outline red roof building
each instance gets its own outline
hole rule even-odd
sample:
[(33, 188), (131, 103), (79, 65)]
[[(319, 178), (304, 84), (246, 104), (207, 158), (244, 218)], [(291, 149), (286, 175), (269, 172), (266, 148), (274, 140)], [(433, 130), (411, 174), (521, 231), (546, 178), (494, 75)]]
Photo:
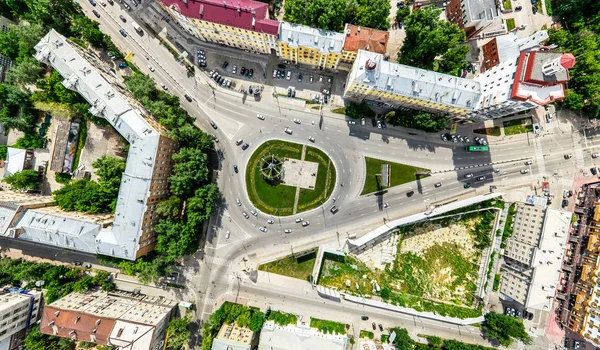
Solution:
[(270, 53), (270, 49), (275, 49), (279, 30), (279, 21), (268, 19), (268, 4), (252, 0), (161, 0), (163, 8), (187, 31), (203, 40), (260, 53)]

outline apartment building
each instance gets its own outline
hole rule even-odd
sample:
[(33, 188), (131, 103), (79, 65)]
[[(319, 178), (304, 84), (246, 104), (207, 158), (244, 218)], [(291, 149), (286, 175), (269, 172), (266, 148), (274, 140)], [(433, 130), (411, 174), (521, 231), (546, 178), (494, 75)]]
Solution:
[(346, 23), (344, 33), (345, 37), (342, 52), (342, 59), (338, 66), (339, 69), (350, 70), (358, 54), (358, 50), (363, 50), (377, 53), (385, 55), (389, 38), (389, 32), (354, 25)]
[(251, 350), (254, 339), (254, 332), (247, 328), (238, 326), (235, 322), (231, 324), (224, 323), (213, 341), (213, 344), (211, 350)]
[(579, 279), (575, 285), (571, 295), (575, 294), (574, 304), (571, 311), (568, 326), (572, 331), (580, 335), (595, 346), (600, 348), (600, 286), (598, 276), (600, 276), (600, 203), (596, 203), (594, 213), (587, 229), (589, 234), (587, 243), (585, 250), (581, 256), (581, 273)]
[(201, 40), (257, 53), (268, 54), (277, 49), (277, 39), (279, 31), (279, 21), (268, 19), (268, 3), (251, 0), (162, 0), (158, 2), (167, 13), (188, 32)]
[(311, 66), (320, 69), (337, 69), (340, 62), (343, 56), (342, 50), (344, 45), (344, 35), (340, 33), (312, 28), (304, 25), (294, 24), (286, 22), (281, 22), (280, 27), (280, 33), (278, 43), (278, 56), (282, 59), (286, 60), (294, 64), (302, 64)]
[(42, 298), (41, 292), (23, 290), (16, 288), (6, 288), (0, 291), (0, 350), (11, 350), (22, 349), (22, 344), (26, 334), (30, 327), (37, 322), (40, 310)]
[(163, 298), (146, 296), (123, 291), (105, 292), (97, 290), (78, 293), (72, 293), (43, 308), (40, 329), (42, 333), (74, 340), (112, 346), (127, 350), (163, 350), (167, 326), (177, 302)]
[[(97, 117), (103, 118), (130, 143), (126, 166), (120, 185), (114, 216), (108, 223), (107, 218), (82, 214), (65, 213), (47, 204), (37, 205), (6, 205), (1, 208), (7, 214), (0, 218), (0, 227), (5, 228), (0, 234), (9, 237), (94, 254), (99, 254), (133, 260), (151, 251), (157, 242), (154, 227), (159, 218), (155, 211), (158, 202), (169, 195), (168, 180), (173, 163), (171, 155), (177, 150), (177, 143), (165, 136), (166, 131), (151, 116), (146, 114), (146, 109), (129, 96), (120, 78), (91, 51), (83, 50), (52, 29), (35, 47), (36, 59), (53, 67), (65, 78), (62, 85), (81, 94), (91, 105), (90, 112)], [(11, 203), (3, 194), (0, 201)]]
[(266, 321), (261, 329), (258, 350), (289, 349), (308, 349), (331, 350), (342, 350), (347, 348), (348, 342), (348, 335), (324, 333), (315, 328), (311, 328), (307, 325), (311, 322), (302, 323), (298, 325), (292, 324), (281, 326), (274, 323), (274, 321)]
[(534, 206), (521, 203), (516, 203), (514, 219), (512, 229), (514, 233), (507, 239), (501, 276), (500, 293), (511, 298), (531, 310), (550, 311), (561, 269), (563, 252), (566, 245), (572, 213), (560, 211), (544, 207)]
[(496, 0), (450, 0), (447, 4), (445, 10), (446, 17), (448, 21), (458, 26), (465, 32), (467, 39), (475, 39), (485, 37), (489, 37), (506, 34), (507, 30), (506, 26), (500, 15), (500, 12)]

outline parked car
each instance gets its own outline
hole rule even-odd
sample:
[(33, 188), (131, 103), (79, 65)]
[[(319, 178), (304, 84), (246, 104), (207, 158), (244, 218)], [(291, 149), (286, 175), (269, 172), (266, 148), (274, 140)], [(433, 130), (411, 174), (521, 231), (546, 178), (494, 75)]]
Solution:
[(375, 330), (376, 330), (376, 323), (374, 322), (372, 322), (372, 329)]
[(253, 77), (253, 69), (249, 69), (248, 73), (248, 77), (251, 78)]
[(267, 226), (262, 226), (264, 227), (261, 227), (258, 229), (262, 232), (266, 233), (268, 230), (266, 227)]
[(192, 99), (189, 95), (185, 94), (184, 96), (185, 98), (188, 102), (192, 102)]
[(532, 165), (532, 161), (531, 160), (526, 162), (525, 161), (525, 165)]
[(229, 239), (230, 237), (230, 231), (226, 231), (225, 236), (226, 239)]
[(226, 69), (226, 67), (227, 67), (229, 63), (226, 61), (222, 64), (222, 69)]
[(565, 160), (572, 158), (572, 154), (566, 154), (563, 156)]
[(369, 317), (367, 316), (363, 316), (365, 315), (361, 316), (361, 320), (363, 320), (364, 321), (369, 319)]
[(82, 262), (78, 261), (72, 261), (71, 264), (75, 266), (81, 266), (82, 264)]
[(156, 71), (155, 70), (155, 68), (150, 65), (148, 65), (149, 70), (152, 72)]
[(236, 174), (237, 172), (238, 174), (238, 169), (237, 165), (234, 165), (233, 168)]
[(285, 127), (284, 132), (290, 135), (292, 135), (292, 130), (287, 127)]
[(301, 123), (300, 119), (295, 118), (294, 120), (293, 118), (294, 123), (298, 124), (302, 124)]
[(471, 186), (471, 183), (466, 183), (463, 185), (463, 189), (464, 188), (466, 189), (471, 188), (472, 184)]
[(166, 91), (167, 89), (168, 91), (168, 88), (165, 84), (161, 82), (160, 85), (162, 88), (162, 89)]
[(315, 142), (315, 138), (311, 136), (309, 136), (308, 139), (309, 141), (314, 143)]
[(594, 153), (590, 156), (592, 156), (592, 158), (598, 158), (600, 155), (600, 153)]
[(515, 12), (518, 12), (522, 10), (522, 6), (519, 6), (515, 7)]
[(365, 118), (361, 118), (361, 124), (363, 127), (366, 123), (366, 122)]
[(486, 179), (486, 176), (479, 176), (478, 178), (477, 176), (477, 181), (482, 181)]
[(383, 332), (384, 329), (383, 328), (382, 324), (378, 324), (378, 327), (381, 332)]
[(412, 197), (414, 195), (414, 191), (410, 190), (412, 191), (408, 191), (406, 194), (407, 197)]
[(123, 62), (122, 62), (118, 64), (119, 68), (126, 68), (128, 66), (127, 63)]
[(286, 229), (285, 228), (284, 233), (289, 234), (287, 233), (292, 233), (292, 230), (290, 229)]
[(353, 120), (349, 120), (347, 121), (348, 125), (355, 125), (356, 123), (357, 122)]
[(519, 172), (522, 174), (526, 174), (529, 173), (529, 170), (527, 169), (523, 169)]
[(92, 6), (96, 6), (96, 2), (93, 0), (89, 0), (89, 1)]
[(298, 76), (298, 82), (302, 82), (302, 78), (303, 78), (301, 73), (299, 73)]
[(595, 167), (591, 167), (593, 168), (590, 168), (590, 173), (591, 171), (592, 175), (596, 175), (597, 173), (597, 169)]
[(100, 18), (100, 14), (95, 10), (92, 11), (94, 15), (98, 18)]
[(474, 175), (471, 173), (467, 174), (463, 177), (468, 178), (472, 178)]
[(88, 262), (85, 262), (81, 265), (85, 268), (92, 268), (92, 264)]
[(291, 71), (288, 71), (287, 74), (286, 79), (289, 80), (291, 79)]
[(563, 206), (563, 208), (568, 206), (569, 204), (568, 200), (564, 199), (563, 201), (562, 199), (561, 206), (562, 208)]
[(268, 219), (267, 222), (269, 224), (274, 224), (274, 221), (270, 219)]

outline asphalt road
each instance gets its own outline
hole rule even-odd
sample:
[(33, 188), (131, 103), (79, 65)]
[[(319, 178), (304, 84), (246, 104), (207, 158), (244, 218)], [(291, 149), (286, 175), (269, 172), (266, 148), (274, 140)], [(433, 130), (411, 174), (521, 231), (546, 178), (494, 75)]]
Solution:
[[(563, 127), (558, 126), (543, 136), (514, 137), (491, 145), (491, 152), (469, 153), (464, 150), (465, 145), (443, 142), (438, 135), (414, 134), (394, 128), (379, 130), (370, 126), (348, 125), (342, 116), (325, 113), (323, 127), (319, 128), (318, 110), (293, 110), (279, 98), (272, 97), (273, 89), (266, 87), (261, 101), (219, 88), (213, 89), (214, 83), (201, 72), (190, 78), (185, 69), (158, 41), (147, 33), (139, 35), (134, 31), (128, 14), (120, 10), (116, 4), (104, 7), (98, 6), (100, 27), (126, 53), (132, 50), (134, 63), (158, 82), (164, 83), (171, 93), (180, 97), (182, 104), (196, 119), (196, 125), (219, 138), (217, 148), (222, 157), (217, 179), (225, 203), (212, 221), (202, 261), (197, 261), (200, 270), (189, 276), (190, 285), (198, 294), (199, 317), (211, 312), (215, 298), (225, 293), (230, 276), (247, 267), (252, 268), (263, 262), (291, 251), (327, 242), (338, 242), (342, 246), (346, 233), (365, 233), (388, 220), (425, 210), (428, 205), (488, 191), (489, 185), (512, 187), (529, 184), (534, 185), (544, 176), (556, 175), (568, 179), (580, 168), (593, 164), (589, 153), (598, 146), (598, 140), (579, 141), (579, 131), (565, 118)], [(334, 192), (339, 212), (334, 215), (320, 208), (300, 215), (312, 224), (304, 228), (294, 222), (297, 216), (279, 218), (273, 226), (264, 222), (271, 216), (260, 213), (257, 218), (244, 219), (242, 212), (253, 208), (246, 195), (244, 178), (245, 164), (251, 154), (262, 142), (274, 138), (309, 144), (308, 136), (316, 138), (314, 145), (325, 151), (336, 165), (338, 183)], [(365, 170), (364, 155), (427, 168), (437, 173), (416, 183), (407, 184), (390, 189), (384, 196), (360, 196)], [(250, 149), (243, 151), (233, 143), (239, 138), (250, 144)], [(90, 16), (92, 7), (86, 0), (79, 0), (85, 12)], [(268, 233), (261, 233), (257, 227), (269, 225)], [(292, 128), (293, 136), (283, 133), (284, 127)], [(184, 93), (193, 96), (191, 104), (183, 98)], [(405, 197), (408, 189), (417, 192), (411, 198)], [(471, 189), (463, 189), (464, 182), (474, 183)], [(129, 35), (125, 38), (117, 31), (124, 28)], [(256, 118), (257, 112), (266, 116), (264, 122)], [(219, 128), (214, 131), (209, 125), (211, 119)], [(223, 232), (232, 231), (230, 240), (226, 240)], [(534, 161), (532, 166), (524, 165), (526, 158)], [(233, 165), (239, 165), (240, 174), (233, 172)], [(242, 201), (242, 207), (235, 206), (236, 197)], [(465, 179), (464, 174), (473, 173), (475, 178)], [(482, 181), (473, 180), (482, 174), (487, 178)], [(282, 234), (286, 228), (292, 228), (292, 234)], [(120, 14), (129, 19), (125, 24), (119, 18)], [(572, 159), (565, 160), (563, 155), (573, 153)], [(292, 122), (296, 117), (302, 121), (299, 125)], [(323, 207), (328, 208), (333, 203), (330, 199)], [(519, 172), (524, 169), (530, 170), (526, 175)], [(267, 290), (264, 297), (273, 297)], [(452, 169), (470, 167), (456, 172)], [(433, 186), (438, 182), (443, 185), (439, 188)], [(266, 288), (257, 284), (256, 289)], [(383, 211), (382, 203), (388, 203)]]

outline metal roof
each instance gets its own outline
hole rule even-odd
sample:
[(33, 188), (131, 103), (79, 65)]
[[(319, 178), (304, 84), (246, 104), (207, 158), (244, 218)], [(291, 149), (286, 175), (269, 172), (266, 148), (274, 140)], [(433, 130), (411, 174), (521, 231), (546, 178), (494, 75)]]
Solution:
[(279, 42), (287, 42), (289, 46), (295, 48), (302, 46), (318, 50), (323, 54), (336, 53), (341, 53), (344, 43), (344, 35), (340, 33), (318, 29), (307, 26), (285, 22), (281, 22)]

